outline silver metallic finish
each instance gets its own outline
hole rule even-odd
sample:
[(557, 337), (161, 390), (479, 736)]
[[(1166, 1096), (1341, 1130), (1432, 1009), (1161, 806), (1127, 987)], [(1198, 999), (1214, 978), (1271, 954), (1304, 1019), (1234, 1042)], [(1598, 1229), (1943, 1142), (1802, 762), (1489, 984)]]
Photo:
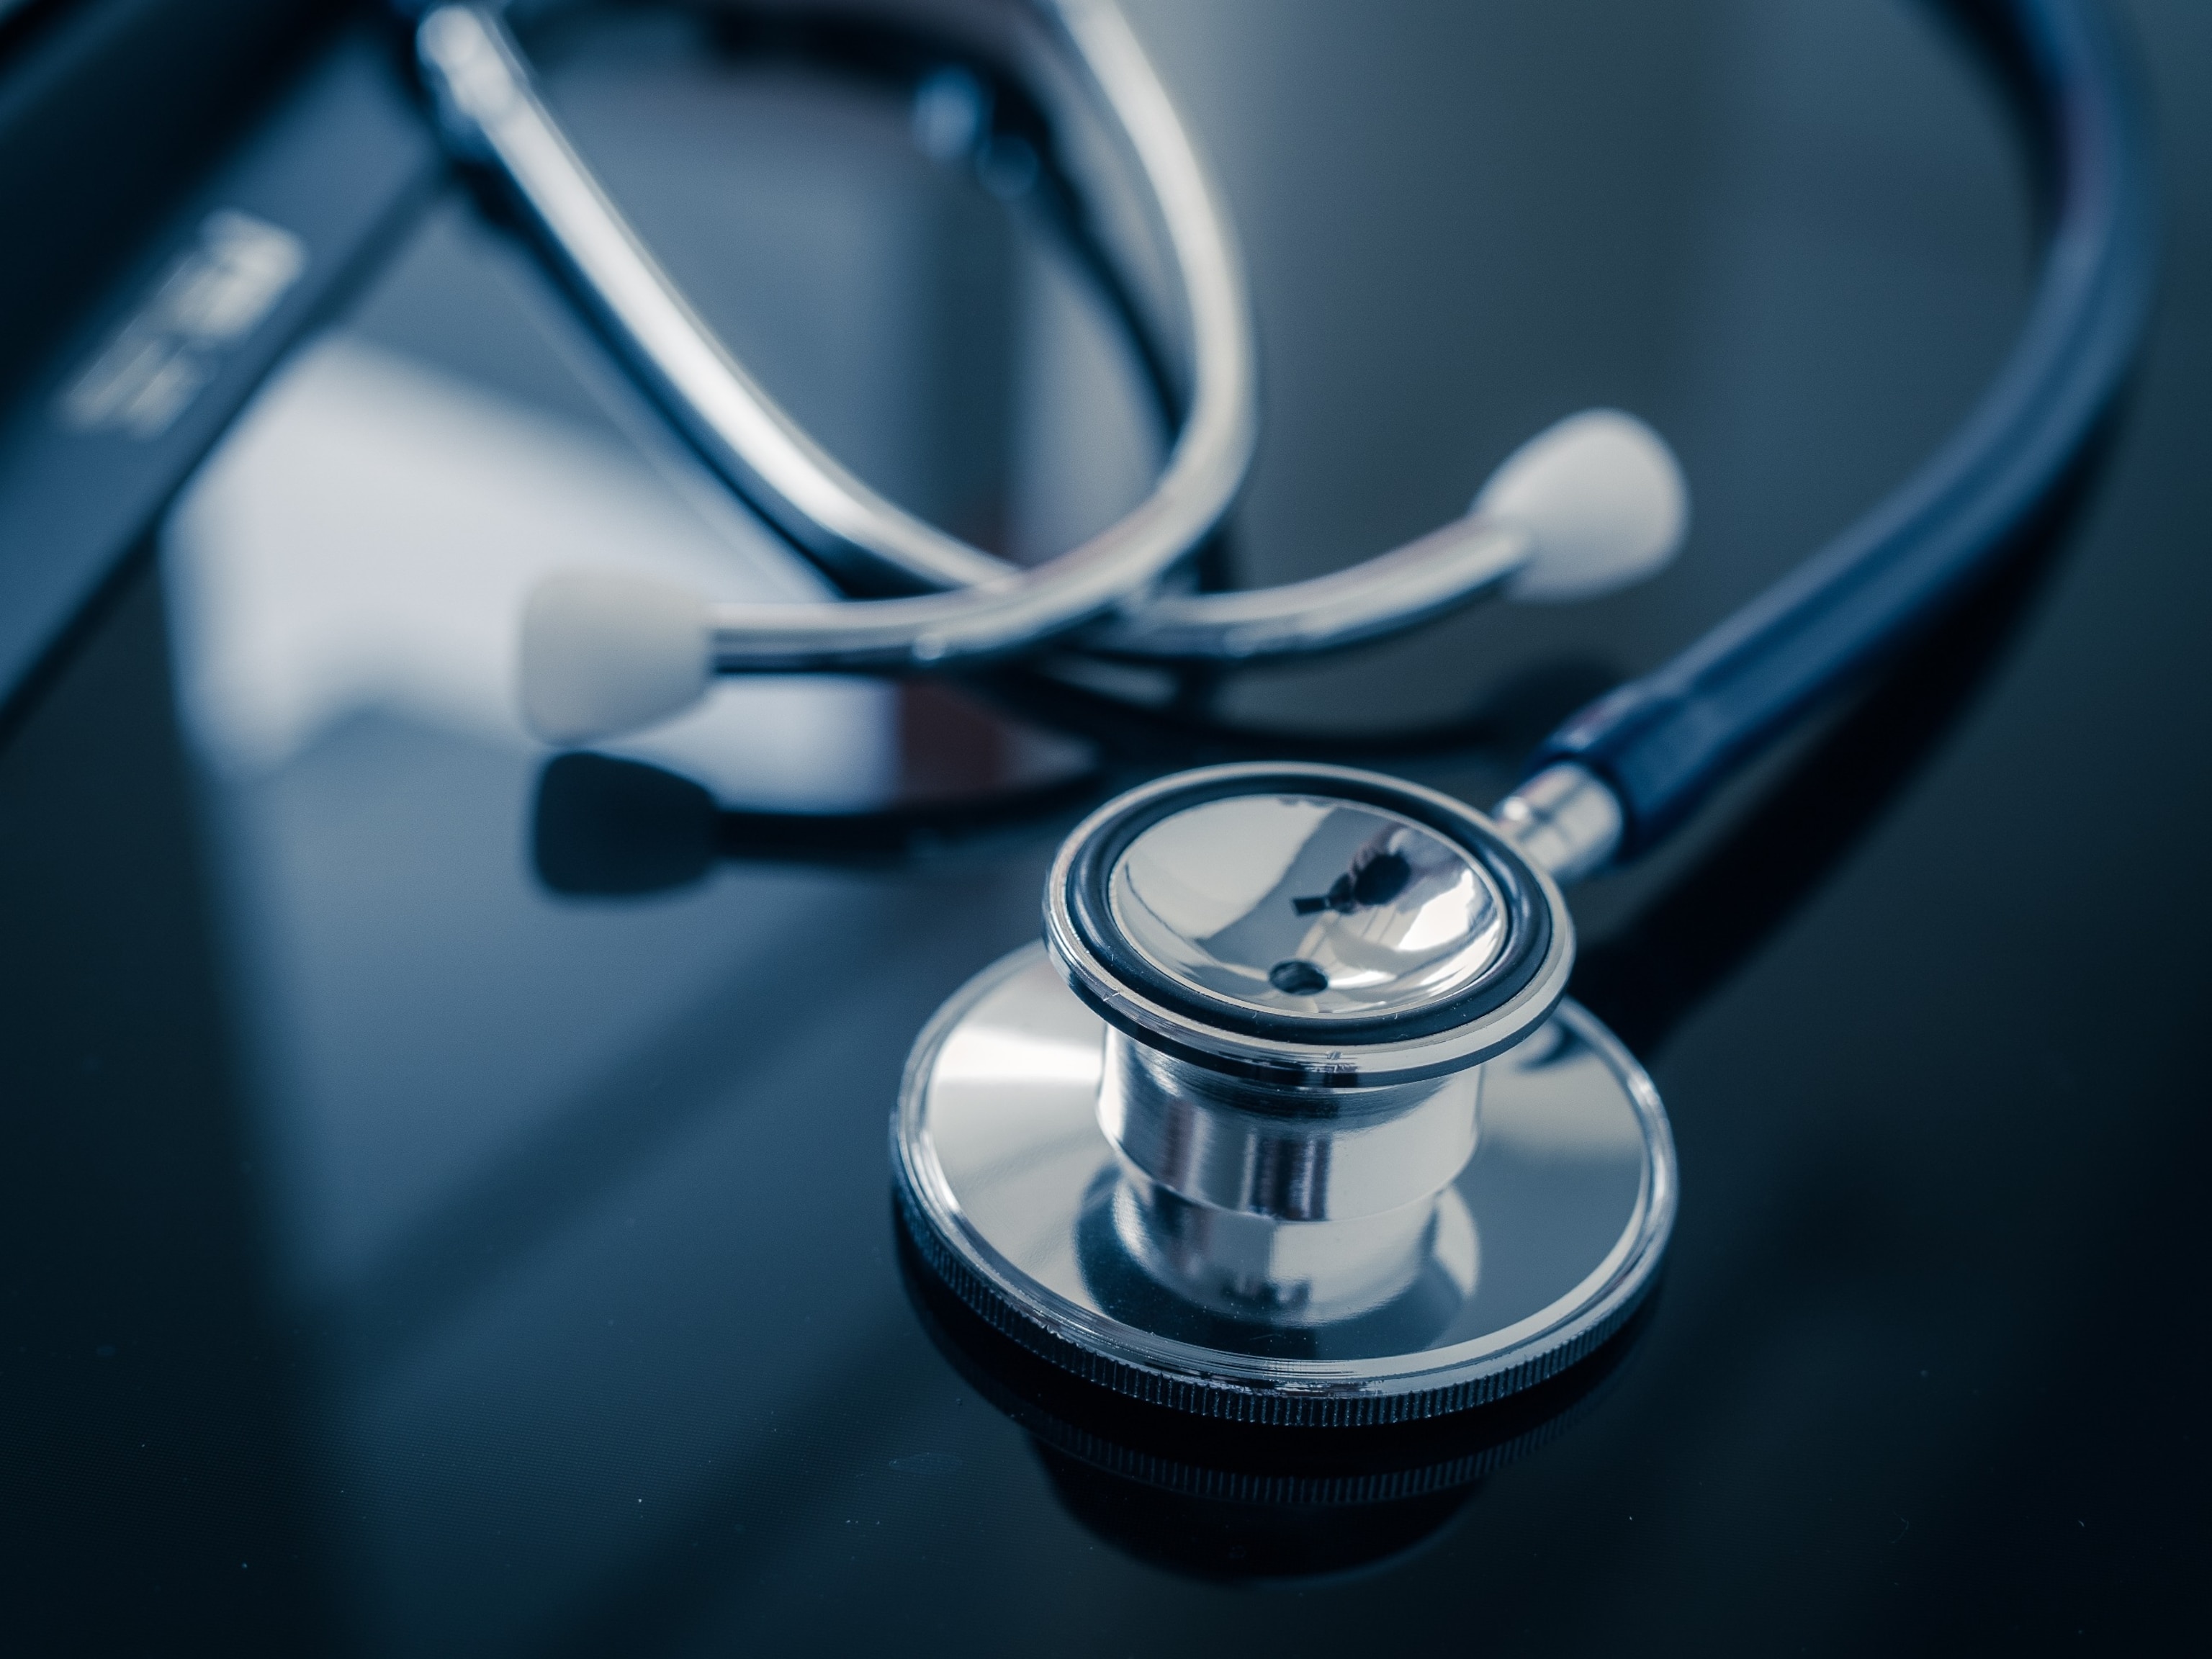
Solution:
[(1470, 517), (1345, 572), (1275, 589), (1219, 595), (1158, 595), (1158, 581), (1203, 538), (1231, 503), (1251, 459), (1256, 425), (1253, 343), (1240, 259), (1212, 185), (1135, 37), (1108, 0), (903, 0), (880, 11), (1011, 47), (1060, 117), (1091, 116), (1091, 150), (1128, 155), (1152, 193), (1131, 212), (1097, 216), (1109, 238), (1128, 221), (1146, 221), (1158, 258), (1137, 249), (1124, 263), (1171, 268), (1189, 391), (1186, 416), (1164, 471), (1146, 501), (1085, 544), (1034, 570), (1013, 566), (907, 514), (842, 467), (756, 383), (690, 305), (600, 185), (544, 102), (495, 4), (443, 4), (427, 13), (417, 30), (417, 53), (448, 131), (459, 145), (498, 167), (600, 313), (613, 338), (720, 472), (831, 574), (861, 583), (934, 592), (860, 604), (717, 606), (710, 645), (714, 668), (729, 672), (916, 669), (1020, 653), (1089, 623), (1082, 647), (1133, 659), (1254, 660), (1338, 648), (1400, 632), (1499, 589), (1531, 556), (1529, 537), (1516, 528)]
[(982, 1316), (1052, 1361), (1123, 1394), (1216, 1417), (1290, 1424), (1361, 1424), (1429, 1417), (1499, 1397), (1563, 1369), (1616, 1329), (1647, 1291), (1664, 1249), (1676, 1206), (1676, 1165), (1663, 1111), (1645, 1075), (1593, 1018), (1565, 1001), (1525, 1042), (1483, 1066), (1480, 1140), (1432, 1199), (1341, 1218), (1304, 1220), (1197, 1202), (1134, 1170), (1099, 1123), (1108, 1031), (1033, 945), (988, 969), (949, 1001), (922, 1036), (910, 1060), (893, 1130), (896, 1170), (914, 1237), (935, 1271)]
[(1212, 1208), (1159, 1188), (1125, 1172), (1109, 1201), (1114, 1243), (1133, 1266), (1187, 1307), (1242, 1326), (1294, 1331), (1310, 1337), (1333, 1335), (1329, 1328), (1382, 1311), (1416, 1291), (1425, 1276), (1439, 1275), (1459, 1298), (1473, 1295), (1479, 1273), (1477, 1238), (1463, 1200), (1449, 1187), (1425, 1202), (1364, 1217), (1304, 1224)]
[(1314, 654), (1347, 647), (1402, 633), (1465, 605), (1497, 595), (1530, 562), (1535, 544), (1528, 531), (1511, 523), (1470, 514), (1388, 553), (1307, 581), (1241, 592), (1153, 595), (1131, 613), (1086, 628), (1072, 642), (1088, 653), (1132, 659), (1253, 662)]
[[(1528, 873), (1553, 922), (1547, 944), (1524, 986), (1495, 1007), (1443, 1030), (1407, 1036), (1392, 1029), (1393, 1018), (1435, 1008), (1477, 977), (1504, 946), (1480, 900), (1497, 901), (1494, 886), (1460, 855), (1409, 882), (1402, 896), (1428, 896), (1411, 910), (1390, 902), (1326, 913), (1338, 879), (1358, 886), (1358, 851), (1380, 834), (1382, 852), (1410, 825), (1399, 815), (1343, 800), (1328, 804), (1346, 814), (1342, 847), (1331, 842), (1321, 798), (1333, 783), (1385, 789), (1494, 836), (1499, 832), (1480, 815), (1443, 793), (1349, 768), (1242, 763), (1187, 772), (1158, 781), (1107, 804), (1069, 835), (1047, 880), (1045, 939), (1072, 985), (1112, 1024), (1146, 1042), (1231, 1073), (1258, 1073), (1279, 1091), (1339, 1091), (1420, 1082), (1465, 1069), (1516, 1043), (1542, 1021), (1564, 993), (1573, 959), (1573, 930), (1561, 896), (1540, 868)], [(1273, 1015), (1369, 1021), (1375, 1035), (1354, 1043), (1331, 1036), (1255, 1036), (1166, 1004), (1118, 972), (1087, 941), (1073, 910), (1070, 885), (1079, 855), (1106, 824), (1159, 798), (1202, 785), (1232, 790), (1243, 780), (1293, 776), (1305, 793), (1235, 795), (1167, 819), (1163, 830), (1188, 820), (1195, 832), (1159, 848), (1177, 857), (1204, 857), (1209, 826), (1235, 829), (1200, 882), (1223, 892), (1214, 869), (1234, 866), (1242, 848), (1267, 844), (1267, 884), (1252, 898), (1279, 900), (1265, 929), (1255, 921), (1240, 936), (1231, 915), (1201, 941), (1191, 919), (1184, 944), (1194, 954), (1176, 969), (1172, 917), (1152, 929), (1121, 923), (1129, 943), (1176, 981), (1230, 1012), (1255, 1009)], [(1331, 1006), (1289, 975), (1302, 963), (1330, 980)], [(1323, 856), (1310, 869), (1297, 862), (1307, 831)], [(1134, 919), (1143, 878), (1132, 874), (1133, 903), (1118, 914)], [(1298, 898), (1321, 902), (1303, 919), (1294, 909)], [(1295, 878), (1311, 878), (1311, 891), (1290, 893)], [(1292, 940), (1286, 956), (1273, 956), (1277, 937)], [(1349, 969), (1344, 990), (1335, 988), (1339, 968)], [(1125, 860), (1133, 870), (1142, 836)], [(1306, 932), (1267, 933), (1305, 923)], [(1449, 882), (1455, 866), (1466, 887)], [(1446, 845), (1422, 830), (1422, 841)]]
[(1330, 1091), (1326, 1099), (1305, 1100), (1268, 1085), (1233, 1079), (1176, 1060), (1108, 1027), (1098, 1108), (1100, 1126), (1131, 1172), (1193, 1203), (1289, 1221), (1340, 1220), (1379, 1215), (1433, 1198), (1475, 1149), (1481, 1069), (1476, 1066), (1437, 1079), (1384, 1088)]
[(1527, 780), (1492, 811), (1499, 830), (1530, 860), (1561, 884), (1575, 881), (1605, 866), (1619, 847), (1626, 822), (1619, 799), (1607, 785), (1578, 764), (1560, 762)]
[(1170, 102), (1118, 13), (1087, 0), (1062, 3), (995, 11), (1055, 32), (1114, 114), (1154, 192), (1156, 210), (1182, 279), (1191, 351), (1189, 410), (1164, 472), (1149, 499), (1114, 526), (1041, 570), (1019, 572), (907, 514), (842, 468), (757, 385), (691, 308), (593, 178), (537, 94), (526, 65), (495, 8), (449, 4), (428, 14), (418, 29), (418, 52), (451, 131), (501, 168), (639, 368), (687, 422), (718, 465), (811, 553), (835, 568), (896, 574), (905, 583), (969, 590), (859, 604), (727, 607), (720, 631), (750, 644), (744, 663), (718, 641), (723, 666), (878, 668), (914, 666), (1029, 648), (1147, 590), (1203, 537), (1230, 504), (1248, 465), (1255, 436), (1252, 346), (1240, 264), (1215, 196)]
[(1506, 937), (1505, 909), (1496, 884), (1471, 854), (1409, 818), (1369, 804), (1304, 794), (1242, 794), (1200, 804), (1146, 828), (1122, 854), (1109, 878), (1109, 911), (1122, 933), (1154, 967), (1192, 989), (1291, 1020), (1408, 1012), (1455, 996), (1496, 960)]

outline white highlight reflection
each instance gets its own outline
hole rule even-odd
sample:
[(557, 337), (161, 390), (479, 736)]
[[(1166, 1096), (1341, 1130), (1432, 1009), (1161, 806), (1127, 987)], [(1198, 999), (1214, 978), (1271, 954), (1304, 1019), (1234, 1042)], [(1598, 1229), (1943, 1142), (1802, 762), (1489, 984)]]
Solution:
[(1073, 1042), (1060, 1038), (1033, 1036), (1001, 1030), (992, 1032), (987, 1041), (963, 1033), (949, 1041), (935, 1069), (937, 1078), (958, 1084), (1008, 1082), (1028, 1085), (1040, 1080), (1051, 1085), (1071, 1085), (1095, 1091), (1103, 1074), (1103, 1048), (1097, 1036)]
[[(185, 719), (209, 759), (234, 775), (277, 769), (353, 714), (379, 708), (503, 746), (536, 748), (514, 706), (518, 623), (525, 594), (542, 575), (560, 566), (621, 565), (732, 599), (798, 600), (822, 596), (825, 585), (763, 531), (750, 544), (715, 532), (643, 460), (585, 429), (341, 334), (305, 350), (264, 392), (193, 484), (173, 516), (167, 549)], [(737, 802), (831, 808), (878, 801), (896, 775), (895, 708), (889, 686), (817, 678), (727, 681), (698, 708), (615, 750), (679, 769)]]

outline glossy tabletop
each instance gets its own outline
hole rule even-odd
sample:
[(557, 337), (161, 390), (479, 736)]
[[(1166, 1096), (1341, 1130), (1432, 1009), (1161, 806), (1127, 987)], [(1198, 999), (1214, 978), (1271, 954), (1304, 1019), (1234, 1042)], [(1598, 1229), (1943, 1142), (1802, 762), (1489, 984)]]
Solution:
[[(2170, 218), (2161, 313), (2136, 390), (2065, 518), (1972, 601), (1641, 866), (1573, 891), (1583, 943), (1571, 989), (1650, 1070), (1674, 1125), (1680, 1206), (1656, 1299), (1573, 1386), (1449, 1448), (1277, 1445), (1096, 1419), (933, 1303), (895, 1217), (886, 1136), (909, 1045), (940, 1002), (1037, 930), (1058, 837), (1111, 787), (1218, 759), (1321, 758), (1395, 771), (1486, 809), (1552, 722), (1725, 616), (1895, 481), (1965, 411), (2024, 311), (2033, 210), (1996, 94), (1962, 46), (1917, 6), (1808, 0), (1126, 0), (1231, 203), (1250, 268), (1265, 373), (1260, 461), (1217, 562), (1242, 582), (1317, 575), (1446, 520), (1522, 437), (1582, 406), (1629, 409), (1677, 446), (1695, 499), (1687, 550), (1656, 581), (1588, 605), (1485, 607), (1389, 647), (1203, 685), (1063, 684), (754, 680), (623, 745), (557, 757), (525, 735), (512, 701), (515, 613), (539, 574), (611, 559), (742, 599), (827, 590), (665, 434), (527, 252), (459, 185), (411, 198), (357, 280), (306, 327), (0, 734), (0, 1400), (6, 1620), (32, 1651), (497, 1656), (884, 1650), (1032, 1653), (2148, 1651), (2185, 1644), (2205, 1571), (2205, 957), (2212, 592), (2212, 13), (2186, 0), (2123, 6), (2156, 107)], [(1113, 313), (1031, 206), (1036, 161), (1007, 147), (963, 172), (939, 159), (945, 82), (912, 100), (630, 9), (538, 40), (554, 100), (672, 270), (768, 386), (873, 485), (982, 546), (1030, 560), (1071, 544), (1140, 496), (1165, 441), (1156, 398)], [(1455, 984), (1485, 963), (1498, 902), (1480, 872), (1395, 821), (1313, 827), (1334, 876), (1406, 861), (1408, 939), (1351, 939), (1317, 875), (1310, 933), (1240, 942), (1226, 900), (1172, 892), (1133, 854), (1124, 922), (1163, 971), (1266, 1006), (1313, 993), (1264, 975), (1309, 959)], [(337, 42), (368, 96), (406, 103), (381, 49)], [(1309, 874), (1289, 842), (1254, 890)]]

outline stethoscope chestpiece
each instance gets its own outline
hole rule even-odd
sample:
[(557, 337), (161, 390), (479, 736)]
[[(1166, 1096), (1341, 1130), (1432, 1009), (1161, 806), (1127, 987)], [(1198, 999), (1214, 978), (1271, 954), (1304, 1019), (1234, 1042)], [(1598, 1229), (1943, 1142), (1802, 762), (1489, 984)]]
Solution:
[(1045, 939), (1072, 989), (1131, 1045), (1216, 1073), (1335, 1102), (1347, 1091), (1421, 1083), (1462, 1073), (1523, 1039), (1560, 1000), (1572, 958), (1572, 928), (1557, 889), (1480, 815), (1447, 796), (1368, 773), (1318, 765), (1239, 764), (1180, 774), (1127, 793), (1092, 815), (1065, 842), (1047, 885)]
[(1593, 1018), (1562, 997), (1573, 957), (1573, 926), (1556, 885), (1486, 819), (1451, 798), (1376, 775), (1318, 765), (1245, 764), (1176, 775), (1109, 802), (1069, 836), (1048, 879), (1044, 945), (1014, 953), (963, 988), (924, 1032), (910, 1060), (893, 1138), (906, 1218), (923, 1259), (971, 1309), (1036, 1354), (1119, 1393), (1209, 1416), (1267, 1423), (1346, 1425), (1426, 1418), (1491, 1401), (1552, 1375), (1603, 1340), (1641, 1300), (1662, 1253), (1674, 1206), (1674, 1154), (1662, 1110), (1644, 1073)]

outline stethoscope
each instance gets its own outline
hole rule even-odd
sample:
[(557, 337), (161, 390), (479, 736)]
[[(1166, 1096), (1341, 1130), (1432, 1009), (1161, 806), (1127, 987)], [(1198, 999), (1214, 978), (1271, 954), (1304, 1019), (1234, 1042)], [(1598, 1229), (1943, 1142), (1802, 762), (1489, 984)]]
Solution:
[[(1311, 762), (1243, 761), (1155, 779), (1097, 808), (1065, 839), (1045, 884), (1043, 936), (956, 992), (915, 1045), (892, 1127), (902, 1224), (918, 1256), (960, 1304), (1027, 1351), (1110, 1392), (1205, 1417), (1265, 1424), (1348, 1425), (1437, 1418), (1541, 1382), (1607, 1341), (1651, 1288), (1674, 1223), (1678, 1176), (1666, 1115), (1648, 1076), (1601, 1023), (1565, 995), (1576, 946), (1562, 885), (1649, 851), (1741, 766), (1972, 589), (2059, 494), (2114, 402), (2145, 326), (2155, 258), (2148, 160), (2122, 61), (2094, 0), (2011, 0), (1960, 10), (2007, 79), (2048, 190), (2046, 251), (2030, 316), (2002, 370), (1961, 427), (1890, 498), (1672, 661), (1589, 705), (1541, 745), (1523, 782), (1488, 813), (1398, 777)], [(1258, 661), (1383, 638), (1488, 594), (1558, 599), (1608, 591), (1663, 565), (1683, 537), (1687, 495), (1664, 443), (1628, 416), (1593, 410), (1536, 436), (1499, 468), (1463, 520), (1333, 577), (1251, 592), (1192, 592), (1177, 575), (1230, 507), (1255, 445), (1252, 335), (1237, 253), (1209, 179), (1132, 33), (1107, 0), (937, 0), (854, 7), (787, 1), (761, 9), (800, 29), (890, 17), (1013, 76), (1049, 118), (1047, 159), (1162, 351), (1182, 420), (1152, 493), (1116, 524), (1046, 565), (1019, 570), (905, 514), (841, 467), (749, 378), (630, 231), (538, 95), (500, 5), (436, 4), (416, 25), (418, 59), (452, 145), (503, 185), (608, 339), (709, 465), (851, 594), (858, 602), (731, 606), (612, 569), (556, 576), (533, 594), (524, 623), (522, 705), (541, 736), (582, 744), (657, 720), (696, 701), (718, 672), (918, 672), (1068, 653), (1163, 664)]]

